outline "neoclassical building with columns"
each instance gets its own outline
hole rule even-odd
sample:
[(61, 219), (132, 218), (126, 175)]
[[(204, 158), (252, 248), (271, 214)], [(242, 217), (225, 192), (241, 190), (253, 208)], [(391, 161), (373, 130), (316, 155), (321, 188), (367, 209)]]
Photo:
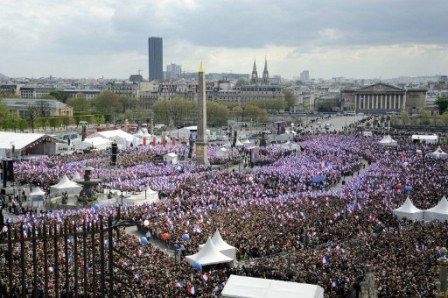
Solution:
[(390, 112), (395, 112), (406, 111), (410, 113), (416, 113), (421, 111), (426, 105), (426, 96), (427, 90), (423, 89), (404, 89), (384, 83), (378, 83), (369, 86), (363, 87), (353, 90), (341, 90), (341, 96), (342, 100), (345, 104), (346, 109), (353, 110), (358, 113), (380, 114)]

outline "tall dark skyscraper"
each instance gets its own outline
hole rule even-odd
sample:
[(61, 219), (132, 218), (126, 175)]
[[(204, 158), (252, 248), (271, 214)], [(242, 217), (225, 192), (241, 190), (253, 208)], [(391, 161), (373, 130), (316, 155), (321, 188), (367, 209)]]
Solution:
[(161, 37), (150, 37), (148, 40), (149, 67), (149, 80), (156, 80), (163, 81), (163, 41)]

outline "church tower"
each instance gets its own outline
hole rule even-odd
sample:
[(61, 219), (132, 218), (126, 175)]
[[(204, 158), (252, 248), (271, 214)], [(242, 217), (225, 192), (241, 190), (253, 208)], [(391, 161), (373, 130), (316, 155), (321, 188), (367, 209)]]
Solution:
[(256, 62), (254, 59), (253, 69), (251, 77), (251, 84), (258, 84), (258, 76), (257, 71)]
[(269, 73), (267, 67), (267, 60), (265, 57), (265, 62), (262, 78), (262, 83), (265, 85), (269, 84)]

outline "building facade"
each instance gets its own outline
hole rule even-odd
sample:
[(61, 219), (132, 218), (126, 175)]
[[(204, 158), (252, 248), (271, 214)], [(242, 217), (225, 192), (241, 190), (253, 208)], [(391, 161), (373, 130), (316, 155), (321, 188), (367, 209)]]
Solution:
[(397, 113), (401, 111), (406, 111), (410, 113), (417, 113), (424, 109), (426, 102), (426, 96), (427, 90), (423, 89), (405, 89), (383, 83), (379, 83), (364, 87), (353, 90), (341, 90), (341, 100), (343, 103), (344, 110), (353, 110), (356, 112), (379, 114), (391, 113)]
[(182, 72), (182, 68), (181, 65), (177, 65), (177, 64), (172, 63), (166, 66), (166, 79), (169, 80), (176, 79), (180, 78)]
[(308, 70), (305, 70), (301, 72), (300, 75), (300, 81), (305, 82), (309, 81), (310, 77), (310, 74)]
[(150, 37), (148, 40), (148, 46), (149, 68), (149, 80), (152, 81), (154, 80), (163, 81), (164, 77), (163, 76), (163, 41), (161, 37)]
[(49, 87), (37, 86), (36, 87), (30, 86), (22, 86), (24, 87), (20, 87), (20, 96), (21, 98), (32, 99), (37, 99), (45, 97), (49, 95), (52, 90), (54, 90), (54, 88), (53, 87)]
[(53, 117), (60, 116), (73, 117), (73, 108), (57, 100), (51, 99), (19, 99), (9, 98), (2, 100), (7, 107), (11, 110), (17, 112), (21, 117), (26, 118), (29, 112), (33, 110), (37, 110), (42, 117)]

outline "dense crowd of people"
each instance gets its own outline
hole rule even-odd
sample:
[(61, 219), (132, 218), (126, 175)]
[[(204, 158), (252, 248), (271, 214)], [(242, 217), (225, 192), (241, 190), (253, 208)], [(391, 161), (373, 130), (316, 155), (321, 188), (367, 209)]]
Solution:
[[(448, 224), (439, 222), (425, 223), (399, 220), (391, 213), (409, 196), (418, 208), (433, 207), (448, 190), (448, 164), (446, 160), (430, 158), (426, 154), (436, 149), (430, 145), (413, 144), (408, 135), (393, 135), (399, 146), (387, 147), (377, 144), (381, 136), (367, 137), (357, 134), (334, 133), (302, 136), (299, 150), (293, 152), (285, 146), (272, 145), (260, 150), (264, 165), (257, 166), (251, 171), (243, 172), (206, 168), (187, 163), (182, 167), (160, 164), (154, 161), (155, 152), (167, 152), (165, 148), (142, 149), (134, 148), (123, 153), (118, 167), (112, 170), (107, 168), (107, 152), (97, 152), (81, 157), (50, 157), (41, 161), (19, 163), (16, 170), (19, 181), (38, 183), (46, 188), (65, 174), (71, 175), (87, 165), (96, 167), (95, 175), (103, 179), (102, 187), (126, 190), (140, 190), (147, 186), (165, 193), (168, 198), (152, 205), (91, 208), (62, 211), (49, 211), (42, 215), (26, 214), (19, 216), (10, 228), (21, 232), (24, 227), (61, 226), (67, 221), (80, 227), (83, 222), (97, 222), (110, 216), (136, 221), (141, 230), (151, 236), (150, 241), (157, 241), (169, 247), (181, 244), (185, 247), (184, 254), (193, 254), (217, 228), (225, 240), (237, 248), (237, 259), (241, 262), (234, 268), (220, 266), (196, 270), (184, 261), (178, 262), (155, 246), (141, 244), (138, 238), (122, 233), (116, 244), (120, 250), (132, 256), (132, 260), (120, 257), (116, 262), (132, 271), (135, 296), (173, 297), (184, 296), (218, 296), (230, 273), (316, 284), (321, 285), (329, 297), (348, 297), (356, 295), (367, 265), (373, 270), (379, 295), (383, 297), (396, 297), (433, 296), (436, 290), (437, 268), (436, 261), (448, 241), (443, 237), (448, 231)], [(17, 274), (15, 291), (20, 291), (19, 260), (16, 253), (14, 264)], [(116, 283), (116, 293), (127, 293), (126, 285)], [(1, 275), (4, 292), (8, 283), (6, 275)], [(27, 272), (27, 283), (32, 284), (32, 272)], [(177, 145), (172, 151), (182, 152), (182, 145)], [(89, 268), (99, 260), (88, 259)], [(41, 267), (51, 266), (51, 259)], [(61, 261), (65, 257), (60, 251)]]

